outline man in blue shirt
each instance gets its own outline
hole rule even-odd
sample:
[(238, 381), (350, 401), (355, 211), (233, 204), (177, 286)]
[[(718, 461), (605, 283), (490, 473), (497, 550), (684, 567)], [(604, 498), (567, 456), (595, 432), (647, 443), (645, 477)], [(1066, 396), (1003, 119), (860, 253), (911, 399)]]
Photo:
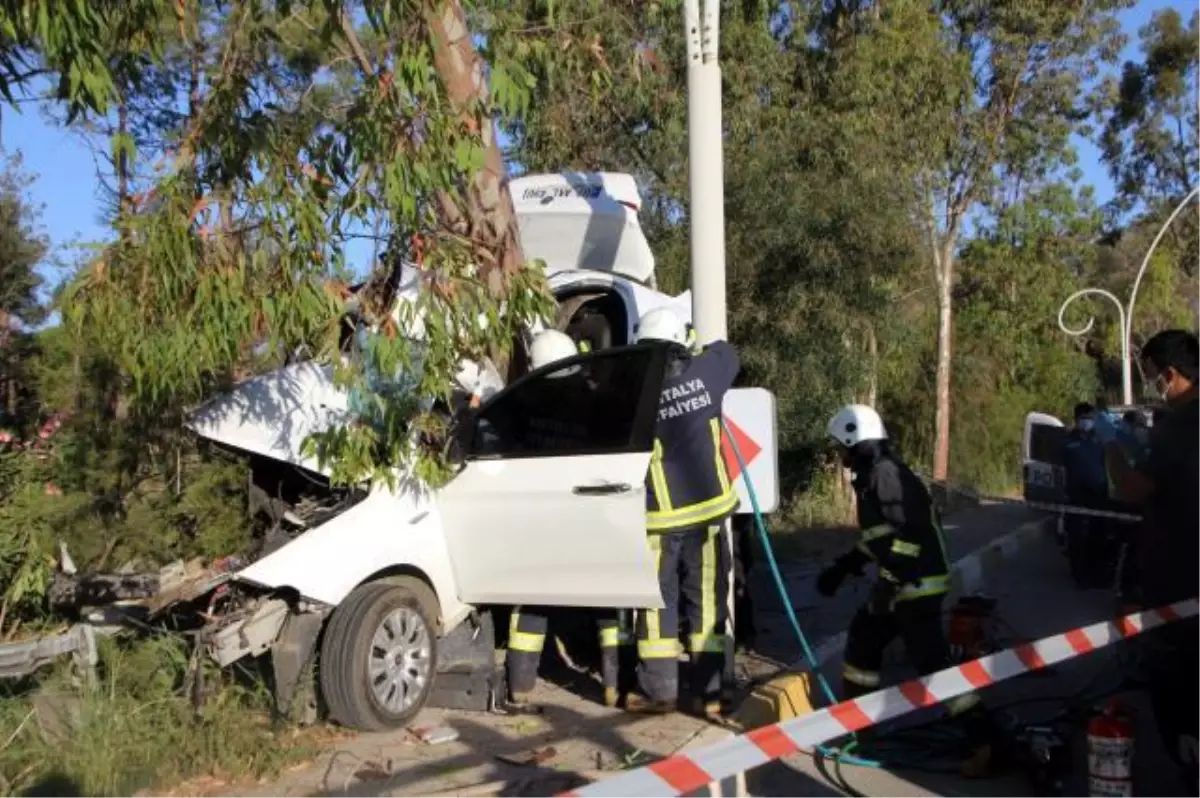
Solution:
[[(1081, 403), (1075, 406), (1075, 426), (1068, 435), (1063, 456), (1066, 475), (1066, 491), (1069, 504), (1087, 509), (1105, 509), (1108, 505), (1108, 487), (1103, 446), (1095, 434), (1096, 410), (1090, 403)], [(1107, 527), (1101, 518), (1068, 513), (1064, 521), (1068, 554), (1072, 575), (1079, 587), (1100, 587), (1103, 579), (1101, 564)]]

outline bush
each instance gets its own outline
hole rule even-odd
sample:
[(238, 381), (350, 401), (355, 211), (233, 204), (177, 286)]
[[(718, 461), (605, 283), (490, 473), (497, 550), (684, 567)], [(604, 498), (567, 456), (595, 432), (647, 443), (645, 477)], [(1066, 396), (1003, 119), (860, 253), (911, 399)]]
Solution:
[(239, 682), (210, 666), (204, 678), (213, 691), (198, 711), (186, 694), (189, 658), (185, 641), (176, 637), (162, 637), (133, 643), (106, 641), (101, 645), (101, 665), (95, 685), (88, 686), (66, 666), (53, 673), (32, 691), (0, 701), (0, 793), (128, 795), (139, 789), (170, 784), (203, 774), (230, 781), (273, 774), (285, 765), (311, 756), (315, 749), (300, 729), (272, 730), (267, 690), (258, 680)]

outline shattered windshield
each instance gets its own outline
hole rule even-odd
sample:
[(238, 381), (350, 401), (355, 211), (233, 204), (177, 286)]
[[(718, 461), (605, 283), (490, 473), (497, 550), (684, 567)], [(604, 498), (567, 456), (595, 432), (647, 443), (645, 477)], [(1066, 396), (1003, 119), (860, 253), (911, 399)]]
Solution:
[(361, 417), (370, 419), (383, 411), (379, 400), (412, 402), (416, 406), (418, 398), (416, 394), (426, 355), (426, 344), (413, 338), (407, 338), (408, 358), (397, 363), (394, 369), (382, 370), (383, 360), (377, 347), (385, 339), (382, 335), (369, 329), (366, 325), (360, 325), (355, 333), (353, 356), (359, 359), (362, 364), (364, 375), (363, 384), (357, 385), (350, 392), (349, 407), (352, 412)]

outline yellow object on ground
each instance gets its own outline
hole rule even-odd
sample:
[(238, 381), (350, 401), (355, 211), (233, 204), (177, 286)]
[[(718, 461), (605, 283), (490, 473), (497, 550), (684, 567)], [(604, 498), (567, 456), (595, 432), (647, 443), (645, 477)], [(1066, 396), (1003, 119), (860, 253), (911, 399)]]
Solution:
[(811, 674), (803, 672), (781, 674), (754, 688), (729, 719), (730, 723), (744, 730), (754, 729), (811, 713), (815, 709), (812, 702), (813, 686)]

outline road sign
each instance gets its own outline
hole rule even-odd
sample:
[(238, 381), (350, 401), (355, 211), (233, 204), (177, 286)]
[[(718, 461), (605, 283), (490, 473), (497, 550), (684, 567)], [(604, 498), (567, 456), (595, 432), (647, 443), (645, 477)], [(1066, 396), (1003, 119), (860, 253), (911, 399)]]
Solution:
[(728, 391), (723, 402), (723, 413), (728, 432), (723, 434), (723, 454), (730, 477), (734, 482), (741, 501), (735, 513), (750, 514), (754, 510), (729, 439), (730, 433), (747, 466), (749, 478), (753, 485), (760, 510), (764, 513), (774, 512), (778, 507), (779, 500), (778, 457), (775, 398), (771, 392), (761, 388), (744, 388)]

